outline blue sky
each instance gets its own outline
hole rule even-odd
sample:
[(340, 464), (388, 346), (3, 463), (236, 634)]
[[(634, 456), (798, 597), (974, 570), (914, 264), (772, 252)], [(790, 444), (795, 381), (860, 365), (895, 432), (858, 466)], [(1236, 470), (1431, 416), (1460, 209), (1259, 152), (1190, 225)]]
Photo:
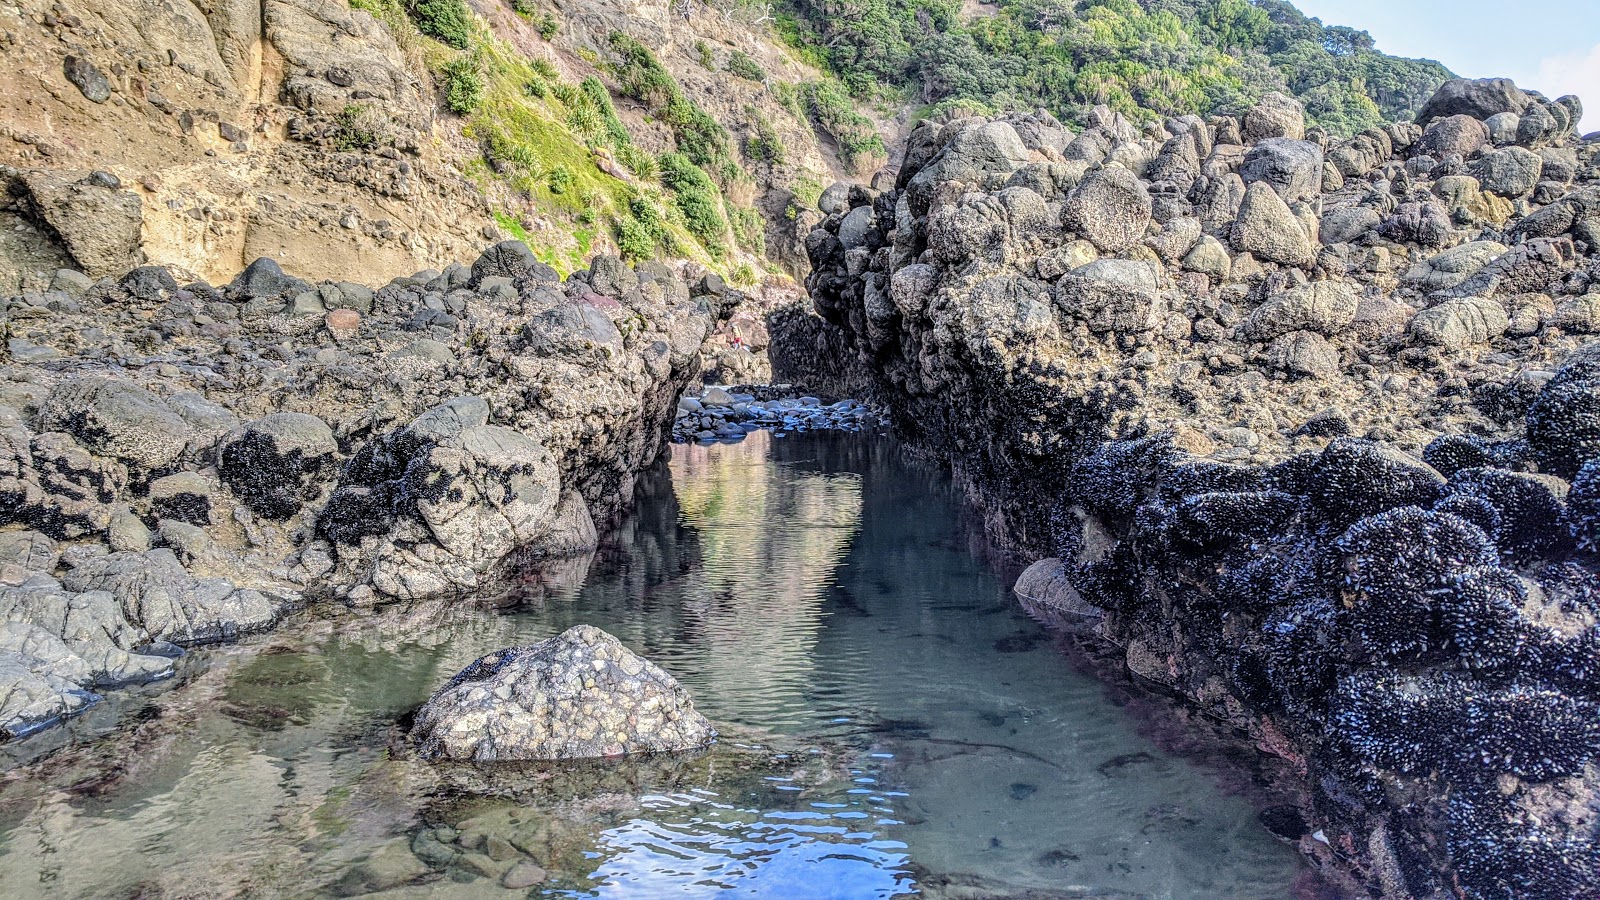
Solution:
[(1464, 77), (1512, 77), (1520, 86), (1535, 89), (1552, 98), (1571, 93), (1580, 96), (1586, 108), (1582, 131), (1600, 131), (1600, 0), (1547, 0), (1512, 2), (1505, 0), (1292, 0), (1307, 16), (1315, 16), (1328, 25), (1345, 25), (1369, 31), (1382, 51), (1398, 56), (1432, 58)]

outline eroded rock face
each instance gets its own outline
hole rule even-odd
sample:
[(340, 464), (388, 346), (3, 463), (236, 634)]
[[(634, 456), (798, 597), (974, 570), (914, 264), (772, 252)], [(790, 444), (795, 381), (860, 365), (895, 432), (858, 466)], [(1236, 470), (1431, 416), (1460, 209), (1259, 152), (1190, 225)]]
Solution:
[[(1152, 199), (1151, 221), (1139, 241), (1095, 240), (1095, 210), (1073, 206), (1090, 184), (1121, 176), (1086, 176), (1076, 192), (1038, 194), (1063, 210), (1060, 229), (1033, 229), (1025, 242), (988, 220), (950, 214), (996, 203), (994, 186), (921, 181), (924, 205), (900, 191), (866, 192), (848, 203), (866, 242), (848, 258), (817, 253), (809, 286), (824, 318), (804, 339), (855, 361), (905, 437), (951, 464), (996, 538), (1038, 559), (1017, 588), (1053, 616), (1093, 620), (1139, 677), (1155, 681), (1301, 766), (1311, 801), (1301, 814), (1337, 848), (1340, 869), (1370, 895), (1570, 898), (1599, 892), (1600, 632), (1599, 502), (1600, 358), (1582, 343), (1599, 320), (1600, 220), (1600, 143), (1575, 140), (1566, 108), (1500, 82), (1449, 84), (1419, 118), (1332, 143), (1320, 162), (1289, 105), (1266, 102), (1244, 122), (1206, 122), (1208, 142), (1189, 138), (1193, 123), (1128, 135), (1108, 110), (1061, 154), (1107, 171), (1162, 148), (1137, 182)], [(911, 141), (932, 159), (945, 135), (931, 128)], [(844, 215), (834, 214), (807, 241), (822, 250)], [(907, 157), (900, 184), (922, 179), (918, 158)]]
[(708, 746), (716, 733), (695, 709), (687, 691), (662, 669), (630, 652), (614, 637), (592, 626), (579, 625), (538, 644), (499, 651), (475, 661), (434, 694), (417, 714), (412, 735), (426, 757), (479, 762), (570, 759), (690, 750)]

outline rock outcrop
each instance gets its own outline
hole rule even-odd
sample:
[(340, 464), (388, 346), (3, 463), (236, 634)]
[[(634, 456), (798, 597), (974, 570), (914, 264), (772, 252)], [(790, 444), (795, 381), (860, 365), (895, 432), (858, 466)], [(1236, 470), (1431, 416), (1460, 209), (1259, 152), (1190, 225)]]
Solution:
[(412, 735), (425, 757), (480, 762), (575, 759), (700, 749), (710, 744), (716, 733), (695, 709), (687, 691), (663, 670), (629, 651), (613, 636), (593, 626), (579, 625), (541, 643), (498, 651), (475, 661), (438, 690), (417, 714)]
[[(1575, 139), (1571, 98), (1551, 102), (1506, 81), (1448, 83), (1417, 118), (1336, 142), (1310, 128), (1289, 98), (1268, 98), (1242, 121), (1167, 122), (1142, 134), (1105, 109), (1063, 149), (1030, 139), (1033, 119), (968, 119), (919, 127), (893, 189), (837, 191), (851, 200), (808, 238), (816, 319), (774, 331), (774, 360), (842, 346), (905, 437), (950, 463), (998, 540), (1037, 560), (1017, 589), (1055, 615), (1080, 622), (1121, 649), (1129, 669), (1292, 760), (1306, 775), (1304, 851), (1377, 897), (1580, 897), (1600, 893), (1600, 566), (1589, 512), (1600, 452), (1600, 364), (1584, 342), (1600, 290), (1600, 144)], [(1024, 163), (998, 159), (955, 180), (926, 177), (975, 128), (993, 137), (1010, 126), (1030, 152)], [(841, 221), (871, 211), (851, 247), (835, 236)]]
[(97, 687), (167, 675), (175, 646), (224, 641), (272, 626), (287, 609), (316, 598), (366, 604), (456, 596), (494, 589), (514, 553), (519, 565), (586, 553), (630, 500), (635, 477), (666, 444), (683, 388), (699, 377), (707, 335), (741, 302), (737, 291), (706, 292), (659, 263), (632, 268), (608, 257), (564, 282), (519, 242), (493, 246), (474, 263), (397, 279), (375, 290), (347, 281), (304, 282), (264, 258), (221, 289), (150, 266), (82, 288), (23, 294), (4, 300), (10, 339), (0, 370), (0, 627), (0, 736), (22, 734), (83, 708)]

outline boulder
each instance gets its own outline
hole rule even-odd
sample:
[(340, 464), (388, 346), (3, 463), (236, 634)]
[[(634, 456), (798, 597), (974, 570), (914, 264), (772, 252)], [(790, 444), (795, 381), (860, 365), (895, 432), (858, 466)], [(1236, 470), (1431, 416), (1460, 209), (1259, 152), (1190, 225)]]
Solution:
[(1297, 267), (1308, 267), (1314, 263), (1316, 254), (1311, 241), (1283, 199), (1265, 182), (1257, 182), (1248, 186), (1231, 234), (1230, 242), (1235, 250), (1250, 253), (1259, 259)]
[(1416, 114), (1416, 122), (1425, 125), (1436, 118), (1463, 115), (1485, 120), (1500, 113), (1520, 114), (1530, 101), (1527, 94), (1517, 87), (1511, 79), (1501, 78), (1467, 79), (1458, 77), (1442, 84)]
[(1143, 183), (1131, 172), (1119, 166), (1109, 166), (1087, 175), (1062, 206), (1062, 223), (1064, 227), (1081, 235), (1105, 253), (1119, 253), (1135, 245), (1144, 237), (1152, 216), (1152, 200)]
[(1412, 322), (1410, 330), (1414, 339), (1421, 343), (1441, 346), (1451, 350), (1459, 350), (1477, 344), (1485, 343), (1504, 334), (1509, 324), (1508, 316), (1503, 306), (1497, 301), (1479, 297), (1469, 297), (1449, 300), (1419, 312)]
[(1276, 338), (1267, 349), (1267, 362), (1270, 366), (1295, 376), (1316, 377), (1332, 375), (1338, 371), (1340, 363), (1339, 351), (1320, 335), (1306, 331), (1294, 331)]
[(229, 291), (237, 300), (273, 299), (290, 296), (296, 296), (313, 290), (313, 285), (301, 279), (285, 274), (275, 260), (266, 257), (262, 257), (255, 260), (229, 283)]
[(417, 713), (412, 735), (424, 757), (480, 762), (575, 759), (693, 750), (708, 746), (716, 736), (684, 688), (666, 672), (628, 650), (615, 637), (593, 626), (579, 625), (538, 644), (504, 649), (475, 660), (436, 692)]
[(1264, 95), (1245, 115), (1241, 127), (1244, 140), (1249, 144), (1272, 138), (1285, 138), (1296, 141), (1304, 140), (1305, 134), (1305, 122), (1304, 107), (1298, 100), (1273, 90)]
[(317, 489), (319, 478), (329, 472), (339, 448), (328, 425), (315, 416), (302, 413), (276, 413), (235, 428), (222, 439), (217, 453), (218, 471), (223, 481), (244, 504), (256, 513), (271, 519), (287, 519), (298, 511), (302, 503)]
[(1487, 126), (1480, 120), (1467, 115), (1454, 115), (1434, 120), (1425, 130), (1420, 143), (1422, 152), (1441, 158), (1449, 154), (1458, 154), (1464, 159), (1471, 157), (1487, 144), (1490, 138)]
[(1518, 199), (1530, 195), (1540, 180), (1543, 162), (1540, 155), (1522, 147), (1486, 151), (1472, 163), (1471, 170), (1483, 189), (1509, 199)]
[(1415, 264), (1404, 274), (1403, 279), (1406, 283), (1427, 291), (1442, 290), (1454, 287), (1479, 271), (1491, 261), (1507, 251), (1505, 245), (1492, 241), (1476, 241), (1451, 248)]
[(1283, 138), (1269, 138), (1260, 142), (1247, 153), (1238, 173), (1246, 184), (1264, 182), (1272, 186), (1285, 201), (1290, 203), (1315, 197), (1321, 193), (1323, 182), (1323, 152), (1319, 146), (1308, 141)]
[(120, 379), (84, 376), (61, 383), (49, 395), (40, 409), (41, 430), (66, 432), (93, 453), (111, 457), (137, 469), (152, 470), (168, 465), (178, 458), (195, 434), (188, 423), (163, 402), (138, 385)]
[(28, 212), (58, 237), (78, 269), (93, 278), (118, 277), (143, 261), (141, 234), (143, 226), (143, 208), (139, 195), (107, 184), (92, 177), (73, 181), (46, 172), (25, 172), (12, 187), (13, 191), (20, 190)]
[(1154, 262), (1119, 259), (1099, 259), (1072, 271), (1057, 282), (1054, 298), (1057, 305), (1066, 315), (1083, 321), (1092, 332), (1126, 334), (1149, 330), (1154, 327), (1159, 297), (1160, 274), (1158, 265)]
[(1264, 342), (1293, 331), (1310, 331), (1326, 336), (1336, 335), (1352, 323), (1355, 317), (1360, 298), (1355, 286), (1341, 281), (1319, 281), (1297, 286), (1272, 297), (1251, 313), (1241, 326), (1242, 335), (1249, 341)]
[(75, 593), (105, 592), (116, 599), (127, 618), (148, 633), (150, 639), (190, 644), (233, 640), (242, 635), (265, 630), (277, 621), (286, 601), (252, 589), (243, 589), (224, 579), (194, 579), (169, 548), (160, 548), (143, 552), (116, 552), (84, 560), (62, 578), (62, 586)]

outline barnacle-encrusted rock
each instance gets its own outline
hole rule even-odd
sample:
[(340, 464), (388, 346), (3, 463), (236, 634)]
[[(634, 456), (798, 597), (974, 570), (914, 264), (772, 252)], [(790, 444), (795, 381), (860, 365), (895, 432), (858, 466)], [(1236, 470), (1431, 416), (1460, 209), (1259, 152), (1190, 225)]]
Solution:
[(498, 651), (476, 660), (437, 691), (416, 715), (413, 736), (425, 757), (481, 762), (568, 759), (699, 749), (711, 743), (716, 733), (695, 709), (687, 691), (665, 672), (625, 648), (616, 638), (593, 626), (579, 625), (541, 643)]
[(1564, 478), (1572, 478), (1583, 465), (1600, 454), (1600, 362), (1586, 359), (1570, 363), (1559, 371), (1544, 387), (1527, 413), (1527, 440), (1542, 469)]
[(1445, 650), (1450, 634), (1444, 629), (1443, 602), (1458, 572), (1466, 568), (1498, 566), (1499, 558), (1492, 541), (1479, 528), (1455, 516), (1407, 506), (1361, 520), (1339, 538), (1334, 547), (1357, 640), (1368, 653), (1384, 659), (1427, 659)]
[(1478, 467), (1461, 470), (1452, 477), (1449, 487), (1451, 494), (1480, 496), (1494, 507), (1499, 524), (1490, 534), (1501, 551), (1515, 560), (1529, 561), (1551, 553), (1564, 538), (1560, 523), (1568, 490), (1567, 483), (1555, 477), (1513, 472), (1491, 467)]
[(168, 406), (138, 385), (119, 379), (87, 376), (64, 382), (51, 392), (39, 414), (44, 431), (63, 431), (71, 434), (88, 449), (142, 469), (154, 469), (167, 465), (177, 458), (193, 435), (191, 427)]
[(329, 466), (338, 449), (331, 430), (321, 419), (305, 413), (276, 413), (239, 427), (225, 437), (218, 452), (218, 468), (223, 480), (245, 505), (261, 515), (283, 520), (294, 514), (306, 498), (305, 494)]
[(1315, 478), (1307, 488), (1311, 499), (1332, 521), (1343, 525), (1385, 510), (1405, 506), (1428, 506), (1437, 498), (1446, 481), (1439, 473), (1421, 461), (1389, 446), (1362, 439), (1338, 438), (1331, 442), (1317, 460)]

